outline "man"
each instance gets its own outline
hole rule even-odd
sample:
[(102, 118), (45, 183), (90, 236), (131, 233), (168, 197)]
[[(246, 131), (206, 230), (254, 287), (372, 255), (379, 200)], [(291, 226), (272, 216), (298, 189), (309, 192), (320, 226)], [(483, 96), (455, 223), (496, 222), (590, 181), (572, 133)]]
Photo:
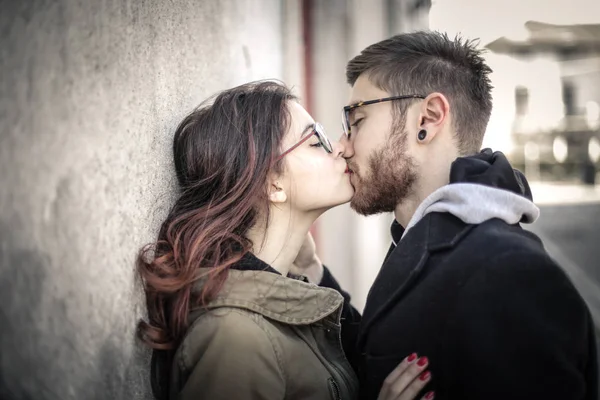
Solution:
[(362, 216), (394, 211), (393, 244), (370, 291), (356, 338), (356, 353), (349, 352), (361, 381), (363, 399), (375, 399), (385, 378), (399, 362), (413, 352), (428, 357), (432, 379), (426, 390), (434, 390), (436, 399), (544, 399), (596, 399), (598, 384), (593, 322), (584, 302), (560, 267), (549, 257), (538, 237), (520, 227), (521, 222), (533, 222), (539, 214), (524, 176), (513, 170), (502, 153), (479, 152), (492, 107), (489, 69), (475, 43), (434, 32), (418, 32), (396, 36), (370, 46), (347, 64), (347, 81), (352, 87), (351, 99), (343, 114), (347, 159), (355, 194), (350, 206)]

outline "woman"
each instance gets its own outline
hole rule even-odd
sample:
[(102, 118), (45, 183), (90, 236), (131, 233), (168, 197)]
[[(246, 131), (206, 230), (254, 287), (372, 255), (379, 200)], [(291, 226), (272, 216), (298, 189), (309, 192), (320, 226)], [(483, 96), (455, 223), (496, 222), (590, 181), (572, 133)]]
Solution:
[[(167, 399), (354, 399), (358, 392), (356, 377), (344, 355), (340, 339), (340, 316), (343, 311), (351, 317), (352, 310), (338, 291), (312, 284), (289, 272), (313, 222), (327, 209), (349, 201), (353, 193), (340, 143), (328, 141), (323, 130), (299, 104), (287, 88), (275, 82), (259, 82), (240, 86), (220, 93), (211, 104), (202, 105), (185, 118), (176, 131), (173, 144), (175, 168), (181, 192), (161, 228), (157, 242), (142, 250), (137, 265), (147, 297), (148, 321), (139, 323), (139, 337), (154, 350), (152, 380), (155, 397)], [(411, 355), (392, 373), (381, 393), (380, 399), (413, 399), (429, 380), (426, 359)], [(322, 280), (338, 286), (325, 269)]]

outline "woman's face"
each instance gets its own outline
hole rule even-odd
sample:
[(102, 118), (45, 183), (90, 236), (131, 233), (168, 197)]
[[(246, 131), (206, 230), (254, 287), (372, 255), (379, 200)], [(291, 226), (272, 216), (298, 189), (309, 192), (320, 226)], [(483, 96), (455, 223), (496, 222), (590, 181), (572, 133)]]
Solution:
[(283, 157), (283, 161), (285, 165), (281, 183), (292, 208), (302, 211), (322, 211), (350, 201), (354, 193), (347, 171), (347, 165), (343, 157), (345, 148), (340, 143), (329, 138), (331, 144), (332, 152), (328, 153), (320, 143), (319, 139), (314, 130), (315, 121), (301, 105), (294, 101), (289, 101), (288, 105), (291, 116), (290, 127), (283, 139), (281, 152), (288, 150), (309, 135), (310, 137)]

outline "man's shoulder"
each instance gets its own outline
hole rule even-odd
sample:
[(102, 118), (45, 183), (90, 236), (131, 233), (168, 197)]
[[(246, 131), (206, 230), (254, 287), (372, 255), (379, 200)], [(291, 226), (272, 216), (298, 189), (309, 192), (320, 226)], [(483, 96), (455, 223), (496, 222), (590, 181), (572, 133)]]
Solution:
[(562, 268), (552, 259), (545, 249), (542, 242), (534, 233), (524, 229), (518, 225), (510, 225), (500, 220), (493, 219), (472, 227), (468, 234), (463, 237), (461, 241), (456, 244), (450, 252), (444, 252), (438, 256), (446, 265), (462, 270), (465, 277), (475, 273), (480, 274), (516, 276), (526, 273), (540, 276), (541, 281), (550, 282), (563, 282), (568, 279)]
[(563, 269), (546, 251), (541, 240), (534, 233), (524, 229), (517, 225), (510, 225), (498, 220), (490, 220), (473, 228), (469, 234), (457, 247), (454, 257), (453, 264), (457, 261), (466, 268), (470, 268), (469, 276), (477, 275), (488, 286), (503, 286), (505, 290), (512, 286), (518, 286), (522, 283), (527, 281), (538, 286), (547, 287), (560, 287), (571, 291), (575, 290), (569, 278)]
[(491, 261), (497, 258), (511, 259), (513, 257), (517, 257), (530, 256), (536, 258), (547, 259), (551, 262), (540, 238), (532, 232), (522, 228), (520, 225), (510, 225), (498, 219), (494, 219), (475, 226), (471, 230), (458, 245), (456, 249), (460, 250), (479, 253), (484, 255)]

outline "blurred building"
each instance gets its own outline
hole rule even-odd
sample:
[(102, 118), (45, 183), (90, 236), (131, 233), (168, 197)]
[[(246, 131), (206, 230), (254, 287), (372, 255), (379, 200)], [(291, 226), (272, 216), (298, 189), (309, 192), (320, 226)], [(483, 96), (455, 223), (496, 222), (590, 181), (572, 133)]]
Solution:
[[(485, 46), (495, 53), (508, 55), (523, 62), (523, 68), (544, 68), (544, 79), (534, 73), (524, 73), (522, 81), (515, 89), (515, 117), (512, 128), (513, 152), (509, 155), (516, 167), (524, 169), (530, 178), (550, 180), (568, 180), (579, 179), (587, 183), (594, 183), (597, 172), (600, 168), (600, 24), (578, 25), (555, 25), (531, 21), (525, 24), (526, 31), (524, 37), (518, 38), (501, 37)], [(545, 89), (556, 86), (559, 92), (534, 99), (538, 104), (532, 104), (532, 90), (543, 85)], [(562, 110), (554, 115), (532, 112), (533, 108), (549, 108)], [(548, 80), (548, 70), (555, 71)], [(539, 64), (540, 59), (546, 64)]]

